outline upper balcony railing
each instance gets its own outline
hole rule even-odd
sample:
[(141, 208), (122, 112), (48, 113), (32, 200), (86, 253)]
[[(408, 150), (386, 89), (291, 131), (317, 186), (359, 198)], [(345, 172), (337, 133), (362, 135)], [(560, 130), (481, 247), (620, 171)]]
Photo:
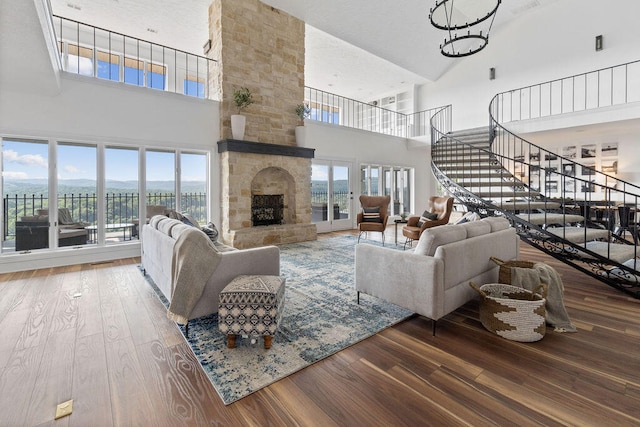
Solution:
[(53, 19), (63, 71), (114, 81), (202, 98), (212, 99), (208, 83), (210, 74), (216, 65), (214, 60), (125, 35), (54, 15)]
[(428, 135), (430, 131), (429, 120), (432, 115), (442, 107), (435, 108), (411, 114), (406, 114), (388, 109), (309, 87), (305, 87), (305, 102), (309, 105), (311, 113), (309, 119), (326, 123), (332, 124), (399, 137), (414, 137)]
[(492, 103), (494, 118), (500, 123), (505, 123), (522, 120), (534, 119), (556, 115), (583, 111), (640, 101), (640, 61), (634, 61), (628, 63), (549, 81), (504, 92), (496, 95)]

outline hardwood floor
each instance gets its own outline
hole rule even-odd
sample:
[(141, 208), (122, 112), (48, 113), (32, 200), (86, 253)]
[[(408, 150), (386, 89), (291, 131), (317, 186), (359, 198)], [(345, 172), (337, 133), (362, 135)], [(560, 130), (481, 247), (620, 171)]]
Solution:
[[(223, 405), (179, 331), (138, 270), (136, 257), (109, 263), (79, 265), (0, 275), (0, 402), (0, 426), (219, 425), (367, 425), (578, 425), (619, 426), (640, 424), (640, 302), (563, 265), (532, 248), (521, 243), (521, 259), (544, 260), (558, 269), (565, 283), (565, 305), (579, 333), (562, 335), (549, 329), (543, 341), (525, 344), (509, 341), (486, 332), (478, 320), (477, 303), (470, 303), (438, 322), (437, 336), (431, 336), (431, 321), (418, 315), (228, 406)], [(74, 399), (72, 415), (54, 421), (55, 404)], [(393, 224), (387, 234), (387, 242), (393, 243)]]

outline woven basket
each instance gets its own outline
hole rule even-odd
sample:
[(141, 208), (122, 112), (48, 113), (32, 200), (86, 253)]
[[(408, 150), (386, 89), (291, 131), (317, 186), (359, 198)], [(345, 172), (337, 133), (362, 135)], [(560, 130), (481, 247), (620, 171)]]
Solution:
[(504, 261), (496, 257), (490, 257), (490, 259), (500, 267), (499, 272), (498, 283), (507, 284), (511, 284), (511, 267), (524, 268), (533, 268), (535, 264), (534, 262), (521, 260), (514, 260)]
[[(506, 284), (486, 284), (479, 287), (471, 281), (470, 286), (478, 292), (482, 298), (479, 311), (481, 323), (489, 331), (507, 339), (522, 342), (534, 342), (542, 339), (546, 331), (545, 312), (546, 299), (544, 295), (546, 291), (546, 285), (541, 285), (532, 291)], [(542, 296), (536, 292), (542, 289)]]

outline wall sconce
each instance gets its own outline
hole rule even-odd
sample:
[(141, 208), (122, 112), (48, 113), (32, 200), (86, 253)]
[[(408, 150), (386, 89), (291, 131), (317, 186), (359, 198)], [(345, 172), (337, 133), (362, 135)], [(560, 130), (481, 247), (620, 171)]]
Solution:
[(495, 68), (493, 67), (490, 68), (489, 78), (490, 80), (494, 80), (495, 78)]
[(599, 35), (595, 37), (595, 50), (598, 51), (602, 50), (603, 48), (603, 36), (601, 35)]
[(210, 51), (212, 44), (212, 42), (210, 38), (209, 40), (207, 40), (203, 46), (203, 50), (205, 55)]

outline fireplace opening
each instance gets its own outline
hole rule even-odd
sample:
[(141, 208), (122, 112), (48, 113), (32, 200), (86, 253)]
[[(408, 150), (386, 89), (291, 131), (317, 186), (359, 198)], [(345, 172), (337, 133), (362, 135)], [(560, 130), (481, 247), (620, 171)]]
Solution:
[(252, 205), (251, 209), (252, 213), (252, 226), (278, 225), (283, 223), (284, 211), (284, 194), (276, 194), (274, 195), (252, 195)]

